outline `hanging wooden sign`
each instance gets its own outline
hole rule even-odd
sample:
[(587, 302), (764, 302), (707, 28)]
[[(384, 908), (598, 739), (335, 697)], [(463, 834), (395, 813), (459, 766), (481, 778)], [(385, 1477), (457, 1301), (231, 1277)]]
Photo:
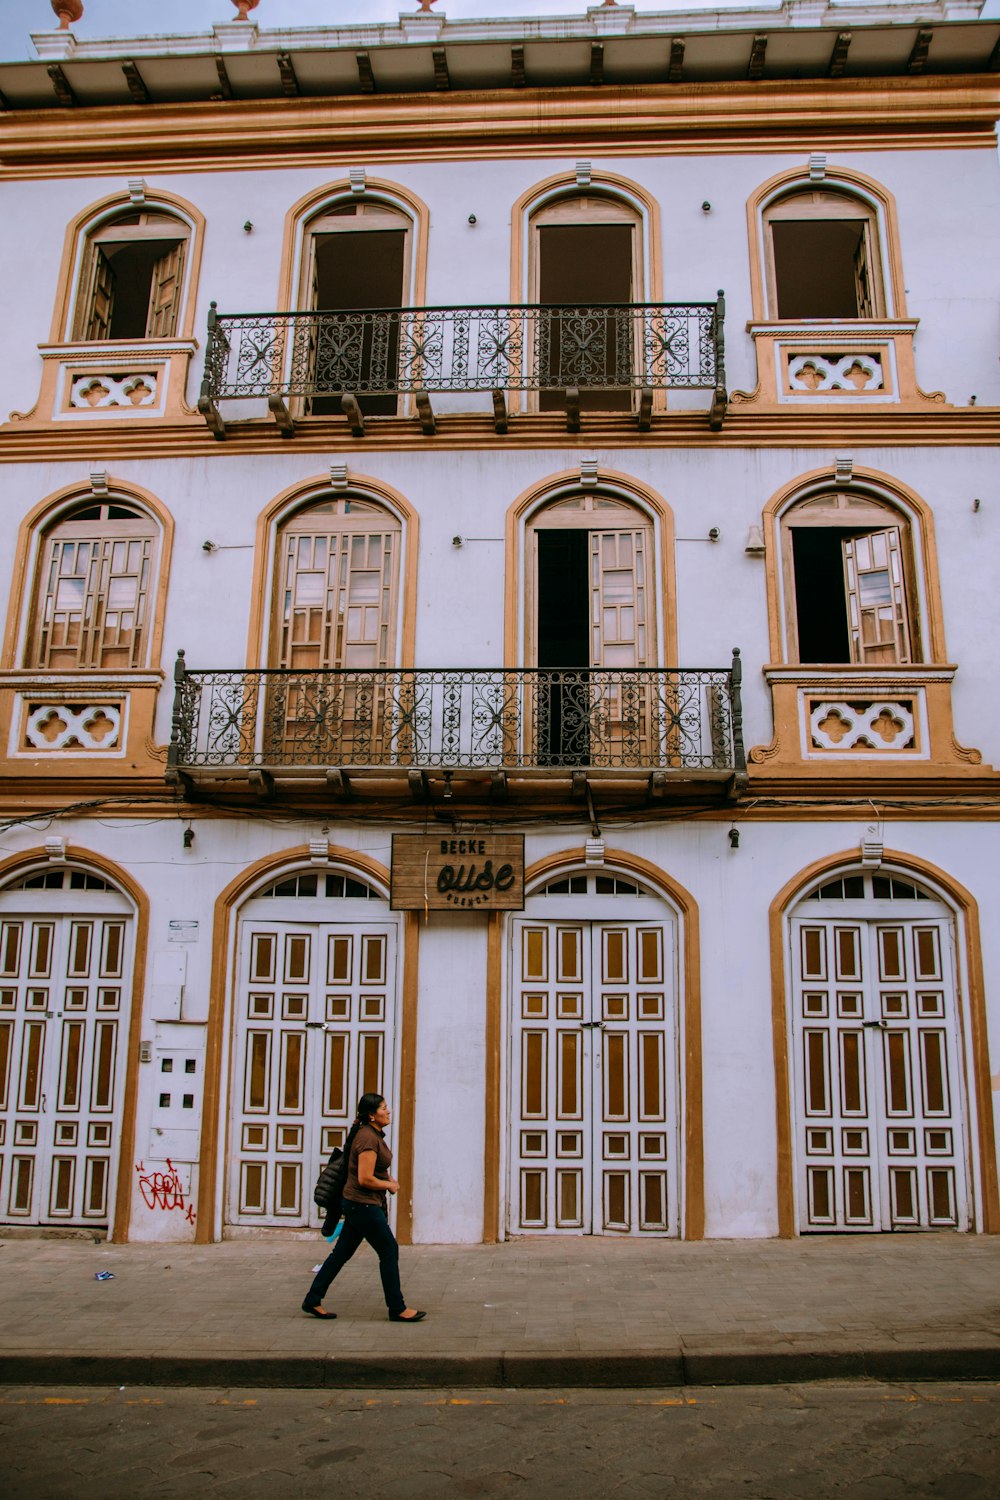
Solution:
[(471, 911), (522, 910), (524, 905), (524, 835), (472, 834), (462, 835), (392, 835), (391, 906), (395, 910), (467, 910)]

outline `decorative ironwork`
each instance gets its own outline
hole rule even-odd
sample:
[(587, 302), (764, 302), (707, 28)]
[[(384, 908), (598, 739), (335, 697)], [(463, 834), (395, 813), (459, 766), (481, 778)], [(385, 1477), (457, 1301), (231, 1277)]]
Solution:
[(211, 304), (202, 396), (212, 401), (254, 397), (533, 390), (623, 390), (724, 387), (723, 348), (724, 303), (721, 295), (710, 303), (567, 306), (527, 305), (222, 314)]
[(644, 770), (740, 772), (745, 769), (740, 702), (740, 663), (736, 651), (731, 669), (444, 669), (188, 670), (181, 652), (175, 668), (175, 700), (169, 764), (173, 772), (194, 768), (297, 768), (314, 767), (418, 769), (613, 768)]

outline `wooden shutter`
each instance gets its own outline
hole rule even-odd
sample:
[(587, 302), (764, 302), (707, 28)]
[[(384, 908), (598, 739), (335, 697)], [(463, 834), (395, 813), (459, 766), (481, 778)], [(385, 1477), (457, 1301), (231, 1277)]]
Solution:
[(871, 318), (875, 317), (870, 260), (870, 225), (866, 222), (863, 227), (854, 255), (854, 272), (857, 301), (857, 317), (862, 318)]
[(590, 533), (591, 573), (591, 662), (594, 667), (631, 668), (647, 665), (650, 659), (648, 634), (646, 577), (648, 533), (645, 527), (625, 530), (596, 530)]
[[(299, 330), (301, 325), (297, 328), (295, 358), (295, 369), (303, 369), (306, 381), (310, 387), (314, 386), (317, 376), (318, 325), (311, 319), (306, 322), (304, 338)], [(319, 283), (315, 252), (316, 242), (314, 236), (310, 242), (310, 294), (309, 311), (314, 312), (319, 311)], [(313, 395), (306, 395), (304, 406), (305, 415), (311, 414)]]
[(163, 253), (155, 263), (153, 269), (146, 333), (146, 337), (171, 337), (175, 334), (179, 310), (183, 273), (185, 241), (179, 240), (165, 246)]
[(81, 292), (74, 331), (74, 338), (92, 341), (109, 339), (113, 311), (116, 279), (112, 263), (99, 244), (90, 244), (86, 252), (81, 283)]
[(280, 643), (280, 667), (304, 670), (329, 667), (362, 670), (389, 665), (393, 633), (399, 533), (392, 529), (336, 533), (286, 532), (282, 551)]
[(155, 539), (141, 523), (110, 519), (105, 532), (98, 532), (92, 523), (64, 522), (46, 542), (37, 616), (36, 646), (29, 665), (59, 670), (134, 668), (145, 664), (148, 602), (154, 558)]
[(876, 664), (910, 661), (910, 633), (906, 602), (900, 530), (897, 526), (844, 538), (842, 543), (852, 659), (856, 663)]

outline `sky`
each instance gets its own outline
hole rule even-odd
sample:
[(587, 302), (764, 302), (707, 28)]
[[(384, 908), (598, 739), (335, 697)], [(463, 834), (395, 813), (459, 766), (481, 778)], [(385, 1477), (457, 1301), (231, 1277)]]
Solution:
[[(229, 0), (84, 0), (84, 18), (72, 28), (80, 40), (107, 37), (206, 32), (216, 22), (235, 18), (237, 12)], [(395, 21), (400, 13), (416, 13), (418, 0), (262, 0), (251, 18), (263, 28), (327, 25), (335, 26)], [(58, 26), (48, 0), (0, 0), (0, 58), (11, 60), (35, 56), (29, 33), (54, 29)], [(583, 14), (588, 0), (437, 0), (435, 12), (444, 12), (450, 21), (494, 16), (515, 17)], [(631, 0), (636, 11), (656, 11), (743, 8), (747, 0)], [(1000, 0), (988, 0), (982, 16), (1000, 18)], [(748, 0), (753, 6), (760, 6), (763, 0)]]

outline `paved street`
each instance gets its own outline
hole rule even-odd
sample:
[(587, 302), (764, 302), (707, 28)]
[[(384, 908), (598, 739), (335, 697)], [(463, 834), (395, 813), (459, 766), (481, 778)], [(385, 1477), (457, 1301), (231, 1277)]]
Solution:
[(173, 1389), (9, 1388), (0, 1391), (0, 1487), (7, 1500), (77, 1500), (90, 1493), (112, 1500), (183, 1496), (273, 1500), (341, 1494), (390, 1500), (573, 1496), (575, 1500), (617, 1495), (728, 1500), (995, 1500), (1000, 1490), (1000, 1386), (993, 1384), (890, 1385), (814, 1383), (796, 1386), (604, 1391), (343, 1392)]

